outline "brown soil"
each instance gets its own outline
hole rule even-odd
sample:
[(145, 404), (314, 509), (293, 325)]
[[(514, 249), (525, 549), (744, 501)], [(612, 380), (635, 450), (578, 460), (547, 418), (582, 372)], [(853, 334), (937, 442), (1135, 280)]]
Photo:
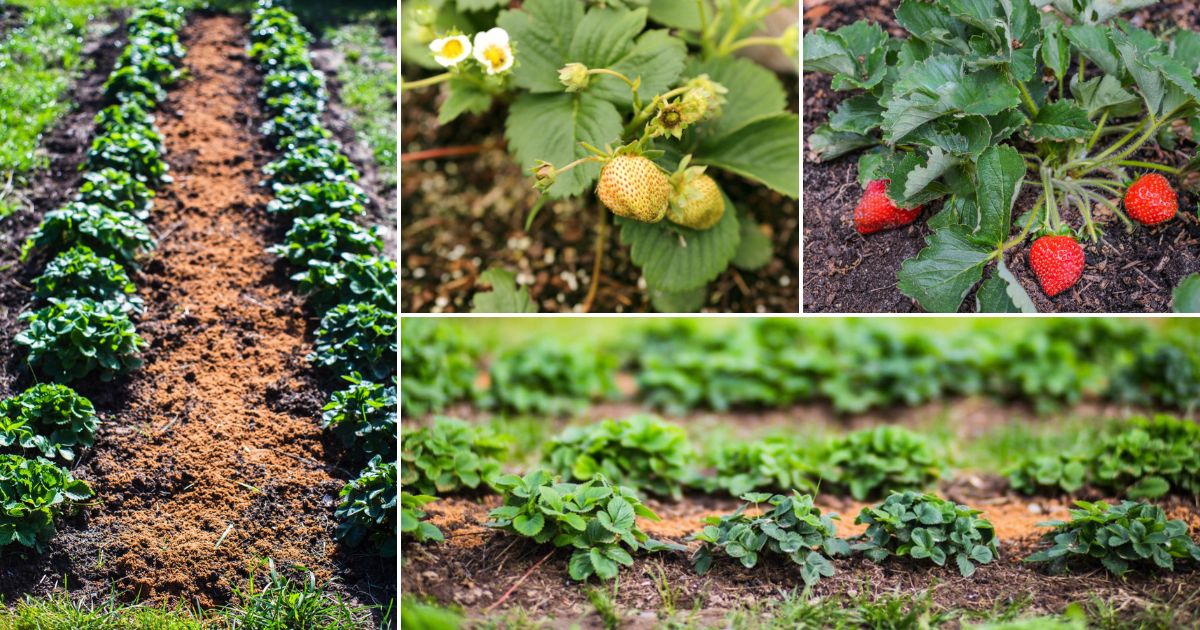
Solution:
[[(1030, 599), (1029, 613), (1059, 613), (1070, 603), (1096, 596), (1115, 602), (1162, 600), (1200, 588), (1200, 576), (1192, 566), (1181, 566), (1181, 572), (1140, 574), (1123, 581), (1093, 568), (1066, 575), (1051, 575), (1035, 565), (1024, 564), (1021, 560), (1035, 549), (1043, 529), (1036, 523), (1068, 516), (1066, 499), (1027, 499), (1007, 494), (970, 502), (995, 524), (1000, 543), (1000, 561), (980, 567), (972, 578), (962, 578), (955, 569), (895, 559), (879, 564), (858, 557), (834, 560), (837, 574), (814, 587), (813, 596), (916, 593), (928, 590), (937, 606), (985, 611), (998, 604)], [(443, 604), (461, 605), (470, 616), (486, 616), (485, 610), (547, 553), (547, 549), (484, 527), (487, 511), (500, 503), (494, 495), (477, 502), (451, 498), (429, 504), (430, 522), (442, 529), (448, 541), (441, 545), (406, 545), (401, 589), (407, 594), (432, 597)], [(772, 559), (749, 571), (729, 560), (718, 561), (705, 577), (695, 575), (688, 552), (638, 556), (633, 567), (624, 569), (615, 601), (630, 621), (653, 621), (663, 603), (653, 581), (663, 574), (674, 592), (676, 608), (717, 624), (726, 612), (749, 601), (775, 598), (802, 585), (796, 567)], [(525, 580), (499, 609), (523, 607), (535, 618), (552, 615), (564, 628), (573, 621), (596, 628), (598, 620), (586, 598), (586, 589), (566, 575), (567, 550), (560, 550)], [(735, 500), (697, 496), (675, 503), (647, 500), (647, 505), (664, 519), (659, 522), (640, 519), (640, 526), (651, 536), (698, 548), (688, 537), (703, 525), (702, 518), (731, 512), (738, 504)], [(817, 504), (843, 515), (837, 531), (846, 538), (861, 533), (866, 527), (852, 524), (863, 503), (822, 496)], [(1200, 524), (1200, 510), (1195, 503), (1174, 499), (1164, 503), (1170, 517), (1186, 519), (1194, 529)], [(1182, 618), (1200, 621), (1200, 610), (1181, 610)]]
[(179, 599), (204, 606), (226, 604), (260, 558), (272, 557), (280, 567), (304, 566), (357, 603), (386, 603), (395, 596), (394, 565), (367, 552), (347, 552), (335, 543), (332, 513), (338, 491), (357, 469), (346, 453), (333, 445), (319, 425), (320, 408), (326, 397), (304, 357), (310, 346), (306, 336), (312, 325), (281, 269), (263, 249), (281, 235), (265, 213), (266, 190), (258, 186), (261, 166), (271, 157), (259, 149), (256, 85), (261, 81), (244, 53), (246, 27), (242, 19), (224, 15), (192, 14), (184, 35), (191, 79), (171, 92), (158, 121), (175, 181), (160, 188), (151, 222), (160, 247), (136, 280), (149, 308), (138, 328), (149, 344), (143, 369), (128, 378), (127, 388), (80, 382), (79, 390), (95, 400), (105, 419), (95, 448), (85, 454), (75, 473), (95, 487), (98, 499), (63, 529), (47, 555), (0, 579), (0, 594), (9, 600), (20, 593), (49, 591), (64, 576), (70, 586), (95, 594), (115, 588), (123, 597), (155, 601)]
[[(863, 236), (856, 233), (850, 216), (863, 191), (856, 181), (858, 151), (823, 164), (810, 161), (807, 149), (804, 170), (805, 312), (915, 312), (921, 308), (896, 288), (896, 276), (902, 262), (920, 252), (930, 231), (922, 220), (902, 229)], [(1198, 197), (1181, 189), (1178, 217), (1163, 226), (1137, 229), (1129, 235), (1115, 217), (1099, 217), (1107, 231), (1098, 243), (1084, 242), (1086, 268), (1078, 285), (1051, 300), (1041, 291), (1027, 264), (1028, 243), (1006, 253), (1006, 263), (1041, 312), (1168, 312), (1172, 290), (1184, 276), (1200, 270), (1200, 222), (1194, 211)], [(893, 37), (906, 35), (893, 19), (895, 2), (889, 0), (867, 3), (839, 0), (810, 2), (806, 2), (805, 32), (819, 27), (832, 30), (860, 19), (880, 22)], [(850, 93), (830, 90), (830, 76), (810, 72), (804, 76), (804, 141)], [(1158, 29), (1176, 26), (1197, 30), (1200, 26), (1200, 14), (1194, 1), (1158, 4), (1132, 13), (1129, 20), (1139, 27)], [(1182, 166), (1195, 151), (1191, 142), (1180, 142), (1183, 147), (1173, 152), (1143, 148), (1136, 159)], [(1035, 194), (1028, 190), (1016, 203), (1016, 212), (1033, 204)], [(974, 292), (967, 295), (961, 311), (975, 311)], [(922, 217), (931, 217), (942, 208), (939, 201), (927, 207)], [(1077, 219), (1075, 211), (1063, 217), (1069, 221)]]
[[(437, 106), (445, 96), (439, 88), (401, 93), (401, 153), (444, 147), (482, 145), (480, 153), (461, 158), (401, 162), (402, 231), (401, 308), (407, 312), (469, 312), (474, 293), (490, 288), (476, 285), (479, 275), (494, 265), (516, 273), (521, 284), (530, 286), (530, 295), (542, 312), (570, 312), (584, 303), (592, 275), (596, 218), (601, 206), (590, 197), (547, 202), (527, 231), (526, 216), (538, 197), (530, 181), (506, 151), (503, 136), (506, 109), (502, 104), (481, 115), (465, 115), (447, 126), (437, 124)], [(796, 202), (741, 179), (717, 173), (722, 188), (769, 231), (775, 244), (775, 257), (763, 268), (751, 273), (731, 267), (710, 284), (704, 311), (795, 313), (799, 304), (796, 270), (799, 263), (798, 215)], [(629, 260), (629, 248), (620, 244), (610, 216), (605, 218), (608, 228), (601, 282), (592, 312), (641, 312), (652, 310), (646, 290), (639, 288), (640, 270)], [(789, 108), (796, 112), (798, 103), (794, 76), (782, 76), (789, 93)], [(417, 78), (415, 70), (404, 77)]]

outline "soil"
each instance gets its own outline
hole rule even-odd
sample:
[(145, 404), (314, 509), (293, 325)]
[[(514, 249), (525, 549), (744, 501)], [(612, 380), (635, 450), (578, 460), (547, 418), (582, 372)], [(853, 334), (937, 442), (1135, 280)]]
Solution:
[[(1006, 604), (1029, 599), (1027, 614), (1059, 614), (1068, 604), (1097, 596), (1113, 602), (1161, 601), (1200, 588), (1200, 575), (1191, 566), (1176, 573), (1138, 574), (1122, 580), (1097, 569), (1084, 568), (1070, 575), (1055, 575), (1021, 560), (1035, 550), (1045, 529), (1036, 525), (1047, 520), (1069, 518), (1068, 498), (1026, 498), (992, 491), (982, 496), (959, 496), (949, 483), (942, 493), (980, 510), (996, 526), (1000, 555), (998, 562), (981, 566), (972, 578), (962, 578), (956, 570), (896, 558), (877, 564), (861, 557), (833, 560), (838, 574), (822, 581), (812, 591), (813, 596), (914, 594), (928, 590), (938, 607), (984, 611)], [(557, 628), (580, 622), (585, 627), (599, 627), (599, 621), (587, 599), (586, 588), (572, 581), (565, 570), (569, 550), (555, 550), (541, 567), (531, 573), (496, 610), (488, 610), (550, 550), (484, 526), (488, 511), (500, 504), (499, 496), (486, 496), (477, 501), (451, 497), (428, 505), (429, 521), (444, 532), (447, 542), (441, 545), (405, 544), (401, 589), (407, 594), (432, 597), (444, 605), (460, 605), (469, 616), (482, 617), (513, 607), (524, 607), (532, 617), (554, 616)], [(749, 571), (726, 559), (716, 562), (709, 573), (700, 577), (693, 571), (690, 556), (700, 545), (687, 539), (704, 525), (703, 518), (732, 512), (740, 503), (734, 499), (706, 496), (688, 496), (679, 502), (645, 501), (662, 520), (639, 519), (639, 526), (651, 537), (688, 546), (689, 553), (668, 552), (636, 557), (634, 566), (623, 569), (616, 601), (631, 627), (654, 627), (663, 605), (655, 580), (663, 574), (674, 593), (676, 608), (704, 622), (717, 623), (729, 611), (749, 601), (770, 599), (797, 588), (801, 584), (797, 567), (772, 559)], [(865, 503), (825, 496), (816, 501), (823, 511), (839, 513), (838, 534), (848, 538), (863, 533), (867, 527), (852, 522)], [(1162, 503), (1170, 518), (1184, 519), (1194, 531), (1200, 524), (1200, 506), (1174, 497)], [(1200, 609), (1180, 609), (1181, 618), (1200, 622)]]
[[(921, 307), (896, 288), (896, 276), (902, 262), (920, 252), (930, 231), (922, 219), (902, 229), (861, 236), (854, 229), (851, 214), (863, 191), (856, 181), (858, 152), (824, 163), (813, 162), (806, 147), (803, 173), (804, 195), (804, 311), (809, 312), (917, 312)], [(1184, 276), (1200, 270), (1200, 221), (1194, 211), (1198, 197), (1178, 187), (1180, 211), (1176, 219), (1155, 228), (1140, 227), (1130, 235), (1113, 215), (1099, 217), (1105, 231), (1099, 242), (1084, 241), (1086, 265), (1082, 279), (1071, 289), (1053, 298), (1045, 297), (1027, 265), (1030, 241), (1007, 252), (1005, 262), (1041, 312), (1169, 312), (1172, 290)], [(886, 0), (862, 4), (848, 0), (806, 1), (804, 26), (807, 33), (818, 27), (832, 30), (860, 19), (880, 22), (893, 37), (906, 34), (893, 20), (895, 1)], [(849, 94), (830, 90), (830, 76), (811, 72), (803, 77), (805, 140)], [(1194, 30), (1200, 29), (1200, 12), (1195, 1), (1156, 4), (1129, 14), (1130, 21), (1138, 26), (1156, 29), (1177, 26)], [(1181, 142), (1179, 150), (1142, 149), (1134, 159), (1182, 166), (1196, 150), (1192, 142)], [(1015, 205), (1015, 212), (1033, 205), (1035, 194), (1026, 189)], [(962, 311), (975, 311), (974, 290), (964, 300)], [(931, 217), (941, 209), (940, 201), (926, 207), (923, 217)], [(1063, 217), (1079, 226), (1077, 211)]]
[[(5, 600), (52, 591), (61, 581), (81, 595), (102, 595), (114, 589), (122, 598), (213, 606), (230, 602), (260, 558), (272, 557), (280, 568), (305, 567), (353, 603), (385, 605), (395, 598), (394, 562), (336, 545), (332, 515), (338, 491), (362, 464), (332, 442), (317, 421), (328, 391), (304, 359), (315, 324), (291, 289), (286, 270), (263, 250), (284, 232), (265, 213), (268, 191), (259, 185), (262, 165), (272, 158), (261, 146), (257, 130), (262, 118), (255, 91), (261, 79), (244, 53), (246, 28), (243, 18), (201, 12), (190, 16), (183, 35), (191, 79), (172, 90), (157, 119), (174, 181), (160, 188), (150, 223), (159, 247), (134, 279), (149, 308), (137, 325), (147, 344), (144, 367), (118, 385), (83, 382), (74, 385), (95, 403), (104, 421), (95, 445), (78, 462), (74, 473), (94, 486), (98, 498), (63, 524), (48, 553), (37, 557), (6, 549), (0, 576), (0, 596)], [(54, 177), (73, 172), (92, 133), (91, 117), (99, 106), (87, 90), (106, 75), (119, 48), (102, 45), (96, 68), (73, 89), (79, 107), (47, 139), (53, 166), (33, 188), (35, 215), (55, 206), (74, 191), (77, 176)], [(19, 311), (25, 301), (10, 285), (25, 284), (41, 265), (34, 262), (3, 283), (2, 303), (9, 313)], [(11, 346), (4, 344), (6, 393), (28, 384)], [(7, 229), (28, 232), (37, 217), (27, 217)]]
[(0, 38), (5, 37), (11, 29), (21, 27), (24, 23), (24, 15), (25, 11), (23, 7), (15, 6), (0, 6)]
[[(502, 104), (481, 115), (466, 115), (445, 126), (437, 124), (437, 106), (446, 97), (440, 88), (402, 92), (401, 99), (401, 142), (402, 310), (406, 312), (469, 312), (475, 292), (491, 288), (477, 283), (479, 275), (494, 265), (514, 272), (542, 312), (572, 312), (583, 305), (592, 279), (596, 217), (604, 215), (607, 227), (601, 282), (591, 311), (596, 312), (642, 312), (653, 310), (638, 268), (629, 260), (629, 248), (621, 245), (608, 213), (591, 197), (547, 202), (526, 231), (526, 215), (538, 199), (530, 181), (507, 153), (503, 136), (506, 109)], [(731, 267), (711, 283), (703, 311), (797, 313), (799, 303), (796, 272), (799, 262), (798, 215), (796, 202), (742, 179), (718, 173), (717, 182), (770, 234), (777, 247), (773, 260), (753, 273)], [(403, 153), (446, 147), (477, 147), (476, 152), (465, 157), (405, 161)], [(799, 109), (794, 76), (780, 77), (789, 90), (789, 110)], [(416, 79), (415, 68), (404, 76)]]

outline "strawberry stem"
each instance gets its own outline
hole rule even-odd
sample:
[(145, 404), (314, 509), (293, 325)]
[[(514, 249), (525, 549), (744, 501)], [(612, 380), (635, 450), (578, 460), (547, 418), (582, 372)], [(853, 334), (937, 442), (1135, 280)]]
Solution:
[(1120, 166), (1126, 166), (1156, 170), (1178, 175), (1182, 172), (1182, 169), (1148, 162), (1132, 160), (1122, 160), (1115, 163)]
[(401, 82), (400, 87), (401, 91), (429, 86), (444, 82), (450, 79), (453, 75), (449, 71), (441, 74), (432, 76), (424, 79), (407, 82)]
[(1086, 151), (1090, 151), (1096, 143), (1105, 127), (1109, 112), (1107, 109), (1102, 113), (1099, 123), (1098, 123), (1094, 132), (1086, 146)]

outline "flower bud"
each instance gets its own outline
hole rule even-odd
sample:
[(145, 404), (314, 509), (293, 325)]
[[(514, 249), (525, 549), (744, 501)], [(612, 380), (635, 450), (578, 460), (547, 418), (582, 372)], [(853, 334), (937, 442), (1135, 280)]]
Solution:
[(583, 90), (588, 86), (589, 80), (588, 68), (584, 64), (578, 63), (568, 63), (558, 71), (558, 76), (560, 81), (566, 88), (566, 92), (578, 92)]

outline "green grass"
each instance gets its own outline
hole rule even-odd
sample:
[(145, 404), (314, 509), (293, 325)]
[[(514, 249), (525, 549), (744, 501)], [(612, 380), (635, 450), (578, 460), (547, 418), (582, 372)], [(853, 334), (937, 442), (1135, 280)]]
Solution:
[[(342, 85), (340, 95), (341, 102), (351, 115), (350, 123), (360, 141), (371, 150), (382, 180), (386, 187), (394, 187), (396, 183), (397, 153), (396, 88), (396, 51), (394, 47), (385, 47), (372, 18), (334, 28), (328, 35), (334, 47), (345, 55), (345, 61), (338, 72)], [(394, 19), (394, 7), (391, 13)]]

